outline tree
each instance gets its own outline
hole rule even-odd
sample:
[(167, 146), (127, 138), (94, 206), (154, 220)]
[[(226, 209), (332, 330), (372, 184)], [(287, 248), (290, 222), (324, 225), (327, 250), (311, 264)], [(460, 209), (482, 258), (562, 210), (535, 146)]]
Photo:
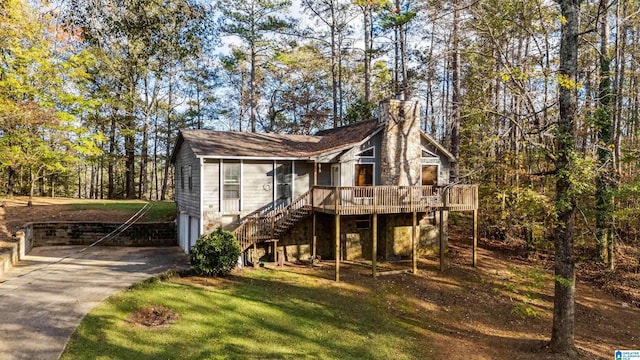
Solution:
[(293, 21), (282, 14), (287, 13), (292, 1), (287, 0), (241, 0), (232, 2), (223, 1), (218, 2), (218, 7), (221, 11), (220, 30), (223, 34), (237, 36), (247, 45), (250, 65), (249, 74), (249, 88), (250, 124), (251, 132), (256, 132), (257, 108), (258, 94), (256, 80), (256, 74), (258, 63), (258, 57), (271, 47), (271, 42), (268, 35), (274, 33), (282, 33), (291, 30), (294, 25)]
[(611, 58), (609, 47), (609, 6), (607, 0), (600, 0), (598, 10), (600, 21), (600, 33), (599, 70), (600, 80), (598, 88), (598, 108), (595, 115), (595, 123), (598, 139), (597, 149), (598, 167), (596, 182), (596, 252), (597, 260), (602, 261), (607, 261), (610, 267), (614, 267), (613, 256), (613, 219), (614, 203), (613, 194), (615, 190), (615, 171), (612, 153), (614, 148), (612, 99), (610, 66)]
[(582, 0), (560, 0), (559, 2), (563, 19), (560, 44), (558, 84), (559, 90), (559, 109), (560, 115), (556, 131), (556, 167), (557, 171), (556, 188), (556, 209), (558, 226), (555, 230), (555, 280), (553, 324), (550, 346), (552, 351), (570, 357), (576, 357), (574, 341), (575, 289), (575, 267), (574, 244), (576, 196), (573, 177), (575, 169), (575, 122), (577, 102), (578, 47), (580, 8)]
[(328, 32), (324, 34), (315, 31), (317, 37), (329, 46), (330, 54), (331, 76), (332, 108), (332, 119), (334, 128), (342, 125), (342, 109), (343, 105), (341, 101), (341, 71), (342, 49), (344, 41), (350, 30), (349, 25), (352, 19), (350, 14), (351, 4), (340, 0), (323, 0), (317, 1), (307, 0), (303, 0), (303, 6), (310, 11), (315, 18), (317, 23), (325, 26)]
[(371, 69), (374, 50), (374, 11), (390, 6), (390, 2), (387, 0), (353, 0), (354, 4), (358, 6), (362, 12), (363, 16), (363, 27), (364, 55), (363, 59), (364, 71), (364, 96), (362, 100), (362, 105), (369, 108), (371, 105), (371, 79), (372, 73)]

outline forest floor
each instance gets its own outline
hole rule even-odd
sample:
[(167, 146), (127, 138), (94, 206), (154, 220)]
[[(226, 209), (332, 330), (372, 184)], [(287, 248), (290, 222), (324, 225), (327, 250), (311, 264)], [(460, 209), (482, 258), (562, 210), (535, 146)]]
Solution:
[[(381, 276), (374, 282), (363, 267), (345, 264), (342, 273), (343, 284), (388, 291), (391, 298), (407, 298), (417, 306), (388, 309), (396, 316), (411, 317), (438, 349), (437, 353), (452, 359), (487, 358), (498, 359), (526, 359), (553, 358), (546, 347), (551, 331), (553, 300), (553, 257), (542, 253), (525, 253), (518, 241), (499, 242), (483, 239), (479, 241), (479, 267), (471, 268), (470, 228), (467, 224), (450, 228), (450, 246), (446, 269), (443, 273), (438, 271), (436, 257), (421, 258), (419, 276), (403, 275)], [(575, 337), (583, 358), (611, 358), (615, 349), (640, 349), (640, 269), (636, 244), (621, 242), (617, 250), (617, 270), (612, 272), (587, 260), (590, 249), (578, 249), (578, 278), (576, 286)], [(35, 221), (125, 221), (136, 211), (119, 209), (115, 206), (98, 207), (107, 200), (36, 199), (32, 207), (26, 207), (26, 198), (0, 200), (0, 240), (7, 239), (25, 222)], [(323, 262), (322, 266), (309, 270), (308, 266), (290, 264), (285, 270), (316, 277), (330, 287), (333, 269), (331, 262)], [(94, 204), (90, 206), (78, 206), (78, 202)], [(388, 266), (410, 266), (402, 263)]]

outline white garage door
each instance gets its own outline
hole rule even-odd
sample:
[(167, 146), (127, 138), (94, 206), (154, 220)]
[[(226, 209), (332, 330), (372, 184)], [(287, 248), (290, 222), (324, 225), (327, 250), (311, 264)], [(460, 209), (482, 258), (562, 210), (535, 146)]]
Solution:
[(199, 223), (199, 219), (195, 217), (190, 217), (190, 227), (189, 246), (189, 250), (194, 246), (195, 246), (196, 242), (199, 237), (200, 233)]
[(178, 239), (179, 245), (187, 254), (189, 247), (189, 215), (187, 214), (181, 213), (179, 217), (178, 226)]

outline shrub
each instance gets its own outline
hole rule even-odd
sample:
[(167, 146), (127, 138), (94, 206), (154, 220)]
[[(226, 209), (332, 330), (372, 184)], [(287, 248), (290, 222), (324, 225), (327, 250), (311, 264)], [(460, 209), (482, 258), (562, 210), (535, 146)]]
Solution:
[(209, 234), (203, 235), (197, 241), (191, 253), (191, 263), (196, 273), (200, 275), (211, 276), (223, 276), (227, 274), (236, 266), (238, 259), (241, 254), (241, 249), (233, 234), (220, 228)]

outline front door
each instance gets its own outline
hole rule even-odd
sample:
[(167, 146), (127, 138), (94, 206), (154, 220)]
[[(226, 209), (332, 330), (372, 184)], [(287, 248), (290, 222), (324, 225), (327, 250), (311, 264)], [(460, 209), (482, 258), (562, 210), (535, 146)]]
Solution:
[(331, 168), (331, 186), (337, 187), (341, 185), (340, 178), (340, 165), (338, 164), (333, 164)]

